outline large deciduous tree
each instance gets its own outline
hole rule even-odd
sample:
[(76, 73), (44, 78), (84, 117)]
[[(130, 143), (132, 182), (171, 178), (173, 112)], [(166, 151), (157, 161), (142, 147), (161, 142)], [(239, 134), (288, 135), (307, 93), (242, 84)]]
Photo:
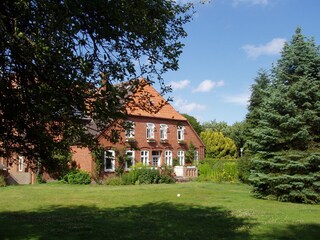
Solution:
[[(254, 171), (252, 178), (255, 193), (260, 197), (273, 196), (282, 201), (305, 202), (320, 202), (320, 152), (319, 148), (320, 142), (319, 136), (320, 124), (320, 52), (313, 39), (308, 39), (302, 35), (301, 29), (297, 28), (296, 32), (291, 41), (285, 44), (281, 57), (272, 70), (270, 85), (267, 79), (261, 75), (253, 88), (253, 94), (251, 98), (248, 117), (247, 119), (251, 125), (249, 146), (255, 155), (253, 159)], [(258, 92), (263, 94), (255, 97)]]
[(187, 114), (182, 114), (188, 121), (196, 132), (197, 132), (197, 133), (199, 136), (202, 131), (202, 127), (198, 120), (194, 117)]
[(123, 0), (3, 0), (0, 5), (0, 156), (10, 156), (15, 153), (27, 156), (30, 161), (40, 159), (47, 165), (55, 152), (68, 152), (70, 144), (77, 142), (82, 144), (93, 143), (92, 137), (83, 126), (84, 121), (92, 119), (102, 128), (115, 119), (125, 118), (125, 102), (130, 100), (130, 93), (136, 90), (137, 81), (131, 81), (129, 85), (116, 84), (143, 76), (148, 80), (159, 79), (161, 86), (167, 90), (161, 76), (165, 71), (178, 69), (178, 58), (182, 50), (181, 38), (187, 37), (183, 27), (192, 17), (192, 5), (169, 0), (139, 0), (135, 1)]

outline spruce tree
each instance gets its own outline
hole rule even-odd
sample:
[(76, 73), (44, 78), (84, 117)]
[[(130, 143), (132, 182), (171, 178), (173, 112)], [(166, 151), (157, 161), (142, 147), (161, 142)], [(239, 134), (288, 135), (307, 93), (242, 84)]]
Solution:
[(271, 83), (264, 89), (265, 94), (257, 106), (252, 107), (256, 100), (254, 93), (251, 97), (247, 119), (251, 126), (249, 146), (254, 154), (253, 161), (254, 170), (251, 178), (255, 194), (261, 197), (272, 196), (282, 201), (286, 201), (310, 203), (320, 202), (320, 151), (319, 147), (320, 107), (320, 57), (319, 48), (312, 39), (308, 39), (302, 35), (301, 29), (297, 28), (296, 32), (291, 41), (286, 43), (282, 51), (281, 57), (272, 70)]

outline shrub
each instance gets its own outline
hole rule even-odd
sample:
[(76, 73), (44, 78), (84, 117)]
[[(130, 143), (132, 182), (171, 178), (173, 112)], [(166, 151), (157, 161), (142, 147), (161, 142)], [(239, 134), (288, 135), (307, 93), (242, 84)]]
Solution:
[(46, 183), (46, 182), (45, 178), (44, 180), (42, 174), (38, 174), (36, 178), (36, 182), (39, 184)]
[(53, 179), (61, 179), (70, 171), (74, 169), (75, 169), (74, 162), (73, 160), (72, 162), (72, 154), (69, 152), (60, 151), (56, 151), (55, 153), (54, 151), (52, 158), (48, 158), (46, 162), (46, 170)]
[(238, 159), (238, 177), (241, 182), (246, 183), (250, 183), (249, 178), (252, 167), (252, 165), (251, 156), (245, 155), (247, 156), (242, 157)]
[(175, 183), (174, 173), (173, 168), (171, 168), (166, 166), (161, 169), (159, 184), (160, 183), (164, 183), (166, 184)]
[(164, 167), (159, 170), (154, 168), (144, 166), (140, 164), (135, 165), (137, 166), (131, 167), (131, 170), (127, 173), (122, 175), (121, 178), (121, 184), (125, 185), (138, 184), (148, 184), (167, 183), (174, 183), (175, 181), (174, 177), (173, 176), (173, 169), (169, 167)]
[(2, 175), (0, 175), (0, 187), (2, 187), (6, 186), (5, 177)]
[(197, 180), (199, 181), (203, 181), (224, 182), (237, 182), (238, 178), (237, 160), (224, 160), (208, 159), (204, 159), (199, 165), (199, 176)]
[(70, 172), (63, 177), (62, 182), (70, 184), (90, 184), (91, 182), (91, 178), (89, 173), (82, 170), (74, 170)]
[(104, 183), (105, 185), (109, 185), (113, 186), (122, 185), (122, 180), (120, 176), (111, 176), (106, 178), (105, 177)]
[(141, 184), (155, 184), (159, 182), (160, 178), (160, 177), (159, 173), (157, 169), (149, 168), (141, 168), (139, 169), (138, 170), (138, 183)]

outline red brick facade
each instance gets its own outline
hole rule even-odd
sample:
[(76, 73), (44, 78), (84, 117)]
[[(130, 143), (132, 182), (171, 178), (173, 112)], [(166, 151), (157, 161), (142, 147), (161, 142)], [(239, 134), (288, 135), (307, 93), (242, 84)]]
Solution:
[[(129, 114), (128, 121), (132, 123), (133, 127), (131, 131), (121, 130), (120, 141), (114, 144), (104, 137), (109, 133), (113, 126), (110, 127), (98, 136), (99, 143), (106, 149), (104, 173), (112, 173), (118, 165), (118, 158), (117, 154), (122, 153), (129, 155), (133, 161), (126, 167), (140, 163), (150, 166), (155, 166), (174, 165), (174, 159), (178, 165), (186, 165), (186, 155), (191, 143), (194, 147), (195, 161), (198, 161), (204, 158), (205, 146), (195, 131), (185, 117), (180, 114), (167, 102), (158, 112), (154, 113), (147, 112), (138, 108), (128, 110)], [(80, 168), (93, 173), (93, 162), (88, 149), (81, 149), (73, 148), (74, 153), (73, 160), (75, 160)], [(150, 85), (146, 85), (143, 91), (147, 91), (151, 97), (150, 101), (156, 104), (164, 100), (160, 94)]]

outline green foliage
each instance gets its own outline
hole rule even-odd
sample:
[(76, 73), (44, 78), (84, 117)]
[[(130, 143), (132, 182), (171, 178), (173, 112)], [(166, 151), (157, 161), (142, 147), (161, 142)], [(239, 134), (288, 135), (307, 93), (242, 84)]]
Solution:
[(252, 173), (249, 179), (254, 188), (255, 196), (263, 198), (273, 197), (281, 201), (288, 201), (302, 203), (316, 203), (320, 202), (320, 190), (319, 186), (320, 178), (320, 152), (312, 152), (290, 151), (288, 152), (280, 152), (255, 155), (252, 162), (254, 171)]
[(319, 127), (320, 123), (320, 93), (319, 89), (320, 81), (320, 52), (313, 39), (307, 39), (301, 33), (301, 29), (297, 28), (296, 32), (290, 42), (286, 43), (283, 49), (281, 57), (273, 68), (271, 78), (264, 72), (259, 74), (255, 84), (252, 87), (253, 91), (251, 96), (247, 120), (250, 126), (250, 141), (248, 141), (249, 148), (253, 151), (278, 151), (292, 149), (296, 149), (305, 150), (320, 143), (320, 131)]
[(240, 181), (244, 183), (248, 183), (250, 182), (249, 179), (251, 171), (253, 167), (253, 165), (252, 160), (250, 155), (246, 155), (238, 159), (238, 177)]
[(196, 149), (193, 143), (191, 141), (188, 147), (188, 149), (185, 154), (185, 163), (193, 163), (194, 161), (195, 155), (195, 151)]
[(42, 174), (38, 174), (36, 178), (36, 183), (41, 184), (46, 183), (46, 182), (45, 178), (44, 180)]
[(138, 177), (137, 182), (140, 184), (154, 184), (159, 183), (160, 177), (159, 172), (157, 169), (149, 168), (139, 168), (138, 171), (137, 175)]
[(160, 178), (159, 183), (163, 183), (168, 184), (175, 183), (174, 173), (174, 169), (172, 167), (164, 166), (166, 167), (162, 167), (160, 173)]
[(263, 69), (258, 72), (258, 76), (255, 78), (255, 82), (251, 87), (251, 94), (248, 107), (248, 113), (246, 117), (246, 121), (250, 130), (251, 127), (255, 127), (260, 119), (260, 109), (262, 106), (264, 100), (270, 95), (268, 89), (270, 86), (271, 82), (270, 77), (267, 72), (267, 71)]
[(215, 120), (213, 120), (209, 122), (204, 122), (202, 125), (203, 130), (205, 131), (209, 130), (215, 132), (222, 132), (224, 136), (229, 136), (231, 131), (230, 130), (230, 126), (227, 124), (228, 123), (223, 121), (219, 122)]
[(124, 185), (147, 184), (157, 184), (164, 183), (168, 184), (171, 183), (175, 183), (175, 180), (173, 176), (173, 169), (169, 167), (164, 167), (160, 169), (156, 169), (154, 168), (148, 167), (138, 164), (137, 166), (133, 167), (131, 167), (130, 171), (119, 176), (109, 177), (105, 179), (104, 183), (108, 185)]
[(101, 173), (103, 170), (104, 159), (104, 155), (105, 149), (101, 146), (98, 147), (92, 150), (92, 155), (94, 163), (94, 175), (93, 177), (96, 183), (100, 184), (101, 182)]
[(46, 161), (46, 166), (45, 171), (54, 179), (60, 179), (64, 176), (71, 170), (75, 169), (74, 163), (72, 161), (72, 154), (69, 152), (62, 151), (58, 150), (53, 153), (53, 156)]
[(5, 187), (6, 185), (5, 177), (4, 176), (0, 174), (0, 187)]
[(226, 122), (222, 121), (223, 122), (218, 122), (215, 120), (208, 122), (203, 122), (202, 127), (205, 131), (209, 130), (210, 131), (223, 133), (224, 136), (232, 139), (235, 144), (237, 148), (237, 155), (239, 158), (241, 151), (240, 153), (240, 148), (243, 148), (245, 144), (247, 138), (247, 134), (246, 133), (248, 130), (247, 122), (246, 121), (240, 122), (235, 122), (233, 125), (229, 126)]
[(173, 168), (175, 166), (179, 166), (180, 165), (179, 162), (178, 158), (173, 158)]
[[(97, 144), (92, 119), (98, 125), (97, 129), (103, 129), (116, 119), (125, 119), (124, 103), (130, 100), (130, 93), (138, 89), (138, 80), (133, 80), (126, 84), (116, 84), (144, 76), (150, 84), (153, 79), (158, 79), (163, 92), (169, 91), (161, 77), (166, 71), (178, 69), (178, 59), (183, 47), (181, 40), (187, 36), (183, 26), (191, 20), (193, 5), (169, 0), (141, 1), (124, 0), (120, 1), (48, 1), (41, 0), (37, 1), (1, 1), (0, 24), (0, 110), (2, 118), (0, 133), (0, 156), (8, 156), (18, 152), (31, 162), (36, 162), (40, 157), (43, 166), (47, 169), (47, 165), (54, 164), (52, 153), (57, 150), (69, 151), (71, 145), (76, 144), (93, 147)], [(137, 62), (141, 62), (140, 67), (135, 67)]]
[(203, 130), (203, 129), (201, 125), (196, 118), (187, 114), (182, 114), (188, 121), (191, 125), (198, 135), (200, 135), (200, 134)]
[(106, 185), (116, 186), (121, 185), (123, 185), (122, 178), (119, 176), (109, 176), (111, 177), (107, 176), (109, 177), (105, 178), (103, 183)]
[(319, 203), (319, 190), (317, 186), (319, 179), (320, 113), (320, 52), (313, 39), (308, 39), (301, 34), (301, 29), (297, 28), (291, 40), (284, 45), (281, 57), (272, 69), (270, 76), (263, 72), (259, 74), (252, 88), (252, 92), (247, 119), (249, 135), (247, 145), (252, 154), (252, 174), (249, 179), (253, 185), (256, 196), (266, 198), (271, 197), (279, 200), (303, 203)]
[(64, 183), (71, 184), (90, 184), (91, 182), (91, 178), (89, 173), (85, 171), (81, 170), (73, 170), (66, 174), (61, 181)]
[(199, 176), (197, 180), (200, 181), (226, 182), (237, 182), (238, 180), (238, 174), (237, 161), (235, 160), (225, 160), (209, 159), (205, 159), (200, 162), (200, 163), (198, 167), (199, 169)]
[(230, 159), (236, 158), (237, 154), (237, 150), (236, 146), (233, 141), (229, 138), (224, 136), (222, 132), (214, 132), (210, 130), (206, 130), (205, 132), (202, 132), (200, 136), (204, 143), (206, 147), (206, 157), (209, 158)]

